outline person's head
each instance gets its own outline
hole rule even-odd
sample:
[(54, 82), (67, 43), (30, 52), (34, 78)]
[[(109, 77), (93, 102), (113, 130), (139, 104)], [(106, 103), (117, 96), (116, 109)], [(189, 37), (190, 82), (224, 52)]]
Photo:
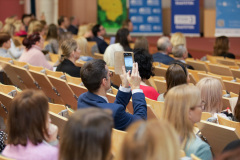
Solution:
[(12, 24), (16, 21), (15, 17), (12, 16), (5, 19), (5, 24)]
[(44, 26), (42, 25), (40, 21), (36, 20), (32, 20), (29, 25), (28, 30), (28, 35), (32, 34), (36, 32), (38, 32), (42, 37), (45, 33)]
[(59, 160), (64, 160), (68, 159), (75, 160), (79, 159), (90, 160), (106, 160), (110, 157), (111, 141), (111, 136), (113, 124), (113, 120), (112, 116), (109, 111), (93, 107), (92, 108), (80, 109), (75, 112), (69, 119), (65, 126), (60, 142), (60, 149)]
[(166, 54), (171, 53), (172, 46), (170, 41), (168, 37), (162, 36), (164, 37), (159, 38), (157, 42), (157, 47), (158, 51), (160, 51), (166, 53)]
[[(234, 116), (236, 119), (236, 120), (240, 122), (240, 96), (239, 96), (235, 107), (233, 113), (234, 111)], [(239, 93), (239, 95), (240, 95), (240, 94)]]
[(11, 40), (10, 42), (11, 37), (8, 33), (2, 32), (0, 32), (0, 48), (9, 49), (11, 46)]
[(220, 56), (224, 53), (227, 53), (229, 49), (229, 41), (228, 37), (224, 36), (219, 36), (221, 37), (217, 37), (215, 41), (214, 47), (214, 51), (213, 55), (216, 56)]
[(165, 94), (166, 95), (170, 89), (174, 87), (182, 84), (186, 84), (190, 81), (187, 69), (184, 65), (179, 63), (174, 63), (176, 64), (171, 64), (167, 70), (166, 75), (165, 77), (167, 86), (167, 90)]
[(123, 21), (122, 26), (122, 28), (125, 28), (129, 30), (129, 32), (132, 32), (133, 30), (133, 25), (130, 19), (126, 19), (128, 20)]
[(152, 65), (153, 60), (151, 55), (146, 50), (142, 49), (135, 49), (134, 52), (134, 61), (138, 63), (138, 68), (140, 76), (142, 80), (146, 80), (148, 79), (152, 76), (154, 76), (153, 70), (154, 70), (153, 66)]
[(31, 15), (27, 14), (23, 14), (22, 17), (22, 23), (26, 26), (28, 26), (31, 19)]
[(68, 29), (66, 28), (68, 28), (70, 24), (69, 19), (65, 16), (60, 16), (58, 20), (58, 25), (62, 28)]
[(186, 59), (188, 56), (188, 52), (186, 48), (183, 44), (181, 44), (174, 46), (172, 49), (172, 54), (175, 55), (173, 56), (177, 58)]
[(182, 143), (193, 136), (194, 136), (193, 129), (194, 124), (200, 121), (201, 119), (202, 110), (201, 93), (199, 89), (196, 86), (192, 85), (183, 84), (183, 85), (176, 86), (169, 90), (165, 98), (164, 105), (165, 105), (163, 111), (162, 115), (164, 119), (172, 124), (178, 133), (181, 139), (182, 139)]
[(12, 24), (5, 24), (3, 28), (2, 27), (2, 32), (6, 32), (12, 37), (13, 37), (15, 33), (15, 29), (16, 29), (14, 25)]
[(25, 31), (25, 28), (23, 24), (20, 20), (18, 20), (14, 22), (14, 25), (16, 29), (15, 28), (15, 32), (24, 31)]
[(54, 39), (58, 39), (58, 29), (56, 25), (54, 24), (50, 24), (48, 28), (47, 37), (46, 35), (46, 40)]
[(77, 42), (73, 39), (69, 39), (62, 42), (64, 43), (61, 44), (62, 56), (61, 54), (62, 58), (69, 59), (73, 59), (75, 62), (78, 58), (79, 60), (81, 50), (79, 48)]
[(134, 49), (146, 49), (144, 50), (149, 51), (149, 46), (148, 41), (146, 37), (141, 37), (137, 38), (134, 45)]
[(183, 44), (186, 48), (187, 46), (185, 45), (187, 45), (186, 41), (186, 37), (184, 36), (185, 35), (180, 32), (175, 32), (177, 33), (172, 34), (171, 39), (172, 40), (170, 40), (173, 46), (180, 45), (178, 44)]
[(87, 38), (82, 37), (78, 37), (76, 40), (80, 50), (81, 50), (81, 54), (83, 55), (87, 55), (87, 51), (88, 43), (86, 39)]
[(35, 45), (41, 48), (42, 50), (44, 46), (44, 40), (42, 36), (38, 33), (37, 32), (29, 35), (25, 38), (24, 39), (22, 43), (27, 49), (29, 49), (34, 45)]
[(100, 36), (104, 36), (106, 33), (105, 29), (102, 25), (98, 24), (97, 24), (93, 26), (92, 31), (92, 32), (95, 37)]
[(17, 94), (15, 98), (13, 100), (9, 109), (9, 117), (7, 121), (7, 128), (8, 138), (7, 143), (9, 144), (16, 145), (20, 144), (21, 145), (26, 146), (28, 141), (30, 141), (35, 145), (42, 143), (43, 140), (46, 140), (46, 134), (48, 137), (48, 133), (49, 121), (50, 121), (48, 113), (48, 99), (44, 94), (42, 91), (33, 90), (27, 89)]
[(128, 29), (124, 28), (120, 29), (119, 29), (116, 34), (115, 44), (116, 43), (120, 43), (121, 45), (122, 47), (123, 45), (124, 50), (129, 50), (130, 46), (129, 45), (129, 41), (131, 41), (131, 37), (129, 33)]
[(110, 80), (109, 71), (106, 65), (106, 62), (102, 60), (98, 59), (94, 59), (94, 60), (89, 61), (83, 65), (80, 72), (81, 78), (84, 85), (89, 91), (93, 93), (96, 92), (102, 87), (107, 91), (109, 88), (110, 90)]
[(201, 93), (201, 98), (205, 103), (205, 109), (202, 111), (214, 113), (218, 113), (218, 112), (222, 111), (222, 88), (223, 90), (221, 82), (217, 79), (210, 77), (206, 77), (202, 79), (195, 85), (200, 89)]
[(88, 24), (79, 26), (78, 36), (82, 37), (80, 36), (82, 36), (86, 38), (92, 38), (93, 36), (92, 29), (95, 24), (91, 23)]
[(140, 121), (133, 124), (127, 129), (127, 133), (123, 141), (117, 160), (155, 160), (159, 159), (170, 160), (175, 160), (179, 159), (180, 148), (179, 139), (176, 132), (172, 126), (167, 122), (162, 120), (161, 121), (151, 120), (149, 121)]

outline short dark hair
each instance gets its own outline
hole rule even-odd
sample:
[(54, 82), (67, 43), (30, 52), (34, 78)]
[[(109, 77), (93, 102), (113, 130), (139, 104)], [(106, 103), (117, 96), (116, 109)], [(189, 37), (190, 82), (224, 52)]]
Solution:
[(187, 84), (187, 79), (188, 73), (186, 68), (187, 67), (182, 64), (178, 63), (173, 63), (175, 64), (171, 64), (167, 70), (165, 80), (166, 78), (167, 89), (166, 93), (163, 95), (166, 96), (167, 92), (172, 88), (179, 85), (183, 84)]
[(60, 16), (58, 20), (58, 25), (60, 26), (64, 21), (65, 16)]
[(99, 24), (95, 24), (97, 25), (93, 26), (92, 31), (93, 34), (96, 38), (98, 31), (99, 33), (100, 29), (101, 25)]
[(60, 143), (60, 149), (59, 160), (71, 159), (98, 160), (106, 160), (110, 152), (111, 146), (111, 136), (113, 124), (113, 119), (110, 110), (109, 112), (99, 108), (93, 107), (89, 107), (91, 108), (80, 109), (75, 112), (69, 119), (65, 126), (62, 137)]
[(29, 49), (33, 46), (32, 45), (36, 44), (36, 42), (40, 41), (41, 38), (39, 33), (37, 32), (35, 33), (34, 33), (25, 38), (24, 39), (22, 43), (27, 49)]
[(127, 38), (129, 34), (129, 30), (125, 28), (121, 28), (123, 29), (119, 29), (117, 32), (116, 36), (115, 43), (120, 43), (122, 47), (123, 47), (125, 51), (131, 51), (128, 40)]
[(24, 21), (24, 19), (28, 17), (32, 17), (31, 16), (30, 14), (23, 14), (22, 17), (22, 22), (25, 26)]
[(106, 66), (106, 62), (100, 59), (95, 59), (90, 61), (86, 63), (85, 63), (81, 69), (80, 74), (82, 81), (85, 87), (91, 92), (97, 92), (100, 87), (103, 78), (107, 78), (107, 71), (105, 67)]
[(48, 135), (47, 127), (48, 103), (48, 99), (42, 91), (37, 90), (27, 89), (17, 94), (17, 95), (13, 100), (9, 109), (9, 117), (7, 121), (8, 144), (18, 145), (19, 144), (25, 146), (27, 145), (28, 140), (35, 145), (39, 144), (40, 143), (45, 139), (44, 135)]
[(0, 32), (0, 47), (1, 47), (4, 45), (2, 44), (10, 40), (11, 38), (11, 37), (8, 33), (4, 32)]
[(152, 65), (153, 62), (152, 55), (151, 55), (144, 49), (135, 49), (134, 52), (134, 61), (138, 63), (138, 67), (139, 73), (141, 77), (142, 81), (144, 79), (148, 79), (152, 76), (154, 76), (153, 70), (154, 70), (153, 66)]
[(122, 24), (122, 28), (128, 28), (128, 26), (131, 21), (130, 19), (125, 19), (127, 20), (124, 20)]

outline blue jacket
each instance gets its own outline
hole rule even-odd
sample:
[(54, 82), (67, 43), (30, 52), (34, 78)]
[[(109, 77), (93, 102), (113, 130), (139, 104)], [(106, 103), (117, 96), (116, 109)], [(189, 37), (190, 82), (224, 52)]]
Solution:
[(102, 54), (104, 54), (105, 51), (108, 46), (108, 45), (105, 41), (98, 37), (93, 37), (92, 40), (96, 42), (98, 46), (99, 52)]
[[(120, 130), (124, 130), (133, 122), (137, 120), (145, 119), (146, 121), (147, 117), (147, 109), (146, 104), (145, 97), (143, 93), (136, 93), (132, 95), (131, 92), (127, 93), (119, 90), (114, 103), (107, 103), (106, 100), (99, 96), (90, 92), (87, 92), (80, 95), (78, 101), (78, 108), (97, 107), (104, 109), (108, 109), (112, 110), (113, 114), (115, 128)], [(132, 96), (133, 107), (134, 113), (133, 115), (126, 112), (126, 107), (131, 97)]]
[(169, 63), (173, 61), (175, 59), (173, 58), (168, 55), (163, 54), (159, 52), (156, 53), (152, 55), (154, 63), (155, 62), (159, 62), (164, 64), (169, 65)]

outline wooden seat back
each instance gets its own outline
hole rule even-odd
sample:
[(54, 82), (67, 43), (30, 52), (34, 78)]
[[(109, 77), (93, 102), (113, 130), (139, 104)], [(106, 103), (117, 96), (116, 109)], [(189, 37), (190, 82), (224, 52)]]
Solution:
[(237, 122), (229, 120), (221, 116), (217, 115), (219, 124), (222, 125), (230, 127), (235, 128), (238, 135), (239, 137), (240, 135), (240, 122)]
[(233, 78), (233, 75), (229, 67), (227, 66), (216, 64), (209, 64), (208, 67), (209, 67), (209, 71), (215, 74), (226, 76), (232, 76)]
[(186, 63), (190, 65), (196, 70), (208, 72), (208, 68), (206, 64), (203, 62), (192, 60), (186, 60)]

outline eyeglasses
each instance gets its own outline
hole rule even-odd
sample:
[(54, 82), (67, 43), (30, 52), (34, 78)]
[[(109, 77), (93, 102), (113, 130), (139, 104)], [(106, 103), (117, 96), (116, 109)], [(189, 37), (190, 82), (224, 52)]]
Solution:
[(203, 109), (201, 110), (205, 110), (205, 103), (206, 105), (205, 101), (202, 100), (200, 105), (195, 105), (197, 106), (190, 108), (193, 110), (197, 107)]

